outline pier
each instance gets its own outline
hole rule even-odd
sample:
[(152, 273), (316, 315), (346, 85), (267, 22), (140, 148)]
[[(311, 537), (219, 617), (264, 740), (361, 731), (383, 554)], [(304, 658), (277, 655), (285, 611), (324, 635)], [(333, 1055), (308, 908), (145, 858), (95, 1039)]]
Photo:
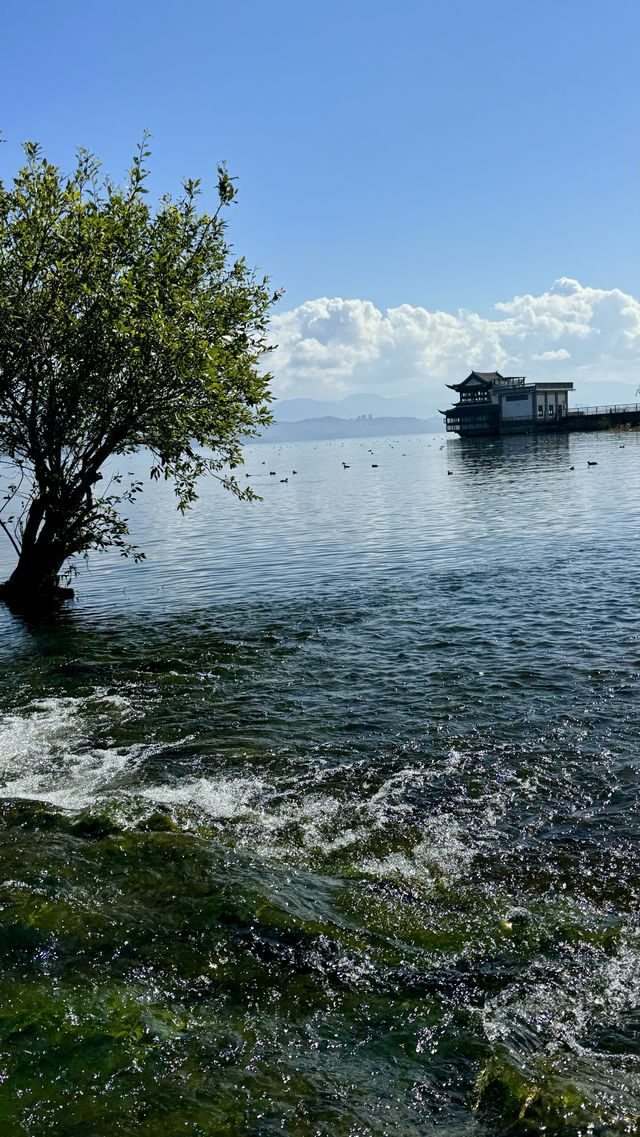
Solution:
[(571, 409), (567, 418), (567, 429), (574, 431), (602, 430), (616, 428), (627, 428), (640, 427), (640, 403), (619, 405), (591, 407)]

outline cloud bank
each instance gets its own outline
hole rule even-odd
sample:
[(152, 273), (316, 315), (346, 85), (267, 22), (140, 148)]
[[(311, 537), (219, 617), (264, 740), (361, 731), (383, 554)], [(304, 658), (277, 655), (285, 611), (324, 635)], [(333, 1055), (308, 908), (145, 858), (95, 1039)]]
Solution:
[(455, 314), (404, 305), (381, 312), (371, 302), (358, 299), (318, 298), (274, 317), (271, 327), (272, 342), (278, 345), (268, 362), (274, 377), (273, 390), (278, 398), (307, 397), (333, 399), (364, 391), (400, 396), (431, 396), (442, 401), (443, 383), (459, 381), (472, 369), (527, 375), (529, 379), (616, 380), (637, 385), (640, 354), (640, 302), (616, 289), (606, 290), (584, 287), (570, 278), (560, 278), (542, 296), (525, 295), (495, 304), (496, 318), (488, 319), (462, 309)]

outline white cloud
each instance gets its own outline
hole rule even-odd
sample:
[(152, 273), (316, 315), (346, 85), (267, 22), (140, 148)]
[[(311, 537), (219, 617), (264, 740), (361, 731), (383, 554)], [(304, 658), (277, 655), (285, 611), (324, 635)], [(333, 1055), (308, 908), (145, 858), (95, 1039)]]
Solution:
[(555, 351), (547, 351), (531, 356), (534, 360), (539, 361), (558, 360), (571, 358), (571, 354), (565, 348), (561, 348)]
[(636, 384), (640, 347), (640, 303), (617, 289), (605, 290), (583, 287), (575, 280), (562, 278), (540, 296), (518, 296), (495, 305), (497, 316), (490, 320), (463, 309), (454, 314), (405, 305), (382, 312), (369, 301), (319, 298), (274, 317), (271, 329), (272, 341), (279, 345), (268, 360), (274, 377), (273, 392), (280, 398), (298, 397), (335, 398), (362, 391), (399, 395), (442, 395), (442, 383), (459, 381), (472, 368), (527, 375), (532, 379), (617, 380)]

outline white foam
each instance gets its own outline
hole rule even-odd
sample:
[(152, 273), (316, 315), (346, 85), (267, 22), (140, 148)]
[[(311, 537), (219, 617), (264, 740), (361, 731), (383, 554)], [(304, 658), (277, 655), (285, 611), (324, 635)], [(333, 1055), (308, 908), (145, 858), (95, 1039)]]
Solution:
[(534, 973), (530, 983), (523, 988), (522, 982), (507, 989), (495, 998), (487, 1001), (483, 1013), (484, 1028), (488, 1039), (519, 1051), (523, 1027), (531, 1039), (535, 1037), (546, 1056), (569, 1051), (581, 1057), (591, 1055), (590, 1040), (599, 1030), (619, 1023), (625, 1013), (635, 1011), (640, 1002), (640, 950), (624, 943), (611, 958), (598, 948), (586, 947), (558, 965), (542, 982)]
[[(436, 880), (457, 881), (474, 855), (474, 850), (462, 836), (454, 819), (446, 814), (424, 819), (407, 800), (407, 791), (425, 782), (426, 772), (409, 767), (393, 775), (369, 798), (338, 797), (320, 790), (296, 791), (294, 787), (255, 776), (235, 777), (221, 774), (146, 787), (139, 795), (156, 805), (195, 809), (211, 821), (230, 823), (235, 847), (250, 849), (267, 859), (307, 861), (311, 858), (348, 851), (352, 866), (363, 874), (384, 877), (402, 877), (427, 883)], [(420, 825), (421, 838), (409, 852), (395, 852), (380, 858), (366, 856), (366, 850), (373, 836), (404, 829), (408, 825)]]
[(109, 729), (136, 714), (126, 698), (97, 691), (90, 698), (50, 697), (34, 703), (22, 713), (5, 715), (0, 721), (0, 795), (6, 798), (25, 798), (44, 801), (66, 808), (84, 808), (96, 799), (116, 792), (125, 778), (134, 772), (142, 757), (161, 748), (142, 745), (124, 746), (96, 744), (91, 740), (100, 734), (109, 737)]
[[(416, 794), (432, 776), (428, 769), (409, 765), (395, 772), (369, 797), (347, 794), (342, 797), (323, 789), (323, 777), (313, 777), (300, 784), (291, 777), (230, 774), (227, 770), (197, 778), (169, 776), (153, 785), (140, 785), (140, 767), (150, 755), (163, 751), (165, 743), (117, 745), (112, 739), (139, 712), (129, 699), (97, 689), (87, 698), (46, 698), (0, 720), (0, 796), (41, 800), (68, 809), (85, 808), (106, 799), (144, 808), (166, 806), (231, 827), (234, 844), (269, 859), (301, 862), (345, 851), (356, 871), (381, 877), (401, 877), (426, 883), (435, 880), (457, 881), (473, 856), (473, 848), (462, 838), (455, 820), (447, 815), (426, 817), (415, 804)], [(371, 838), (403, 831), (410, 827), (422, 833), (412, 849), (376, 858), (369, 854)]]
[(193, 807), (201, 811), (208, 817), (214, 820), (249, 818), (259, 815), (259, 802), (266, 789), (265, 783), (256, 777), (222, 777), (217, 779), (202, 777), (198, 779), (186, 779), (172, 785), (164, 784), (146, 787), (140, 792), (140, 796), (156, 804)]
[(360, 866), (363, 872), (382, 878), (402, 878), (423, 883), (431, 883), (436, 880), (452, 884), (462, 876), (466, 867), (473, 860), (474, 850), (460, 837), (458, 823), (451, 817), (441, 815), (430, 819), (423, 828), (423, 838), (408, 852), (394, 852), (381, 859), (366, 858)]

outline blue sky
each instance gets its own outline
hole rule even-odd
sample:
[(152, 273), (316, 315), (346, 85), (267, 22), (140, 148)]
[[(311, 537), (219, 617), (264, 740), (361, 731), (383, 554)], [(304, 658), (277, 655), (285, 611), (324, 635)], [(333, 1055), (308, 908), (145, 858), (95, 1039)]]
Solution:
[[(18, 163), (21, 140), (39, 139), (51, 160), (67, 167), (78, 144), (94, 150), (114, 178), (122, 174), (144, 127), (152, 132), (153, 190), (178, 189), (184, 174), (214, 186), (216, 164), (223, 158), (239, 181), (240, 197), (231, 214), (230, 232), (236, 248), (286, 290), (283, 314), (321, 296), (370, 302), (381, 312), (401, 306), (456, 314), (461, 307), (483, 319), (495, 318), (494, 304), (527, 294), (541, 298), (559, 277), (575, 280), (584, 288), (634, 294), (637, 280), (637, 8), (635, 0), (396, 0), (327, 0), (321, 6), (292, 0), (111, 1), (105, 4), (29, 2), (3, 13), (0, 174), (9, 178)], [(569, 351), (550, 342), (550, 352)]]

